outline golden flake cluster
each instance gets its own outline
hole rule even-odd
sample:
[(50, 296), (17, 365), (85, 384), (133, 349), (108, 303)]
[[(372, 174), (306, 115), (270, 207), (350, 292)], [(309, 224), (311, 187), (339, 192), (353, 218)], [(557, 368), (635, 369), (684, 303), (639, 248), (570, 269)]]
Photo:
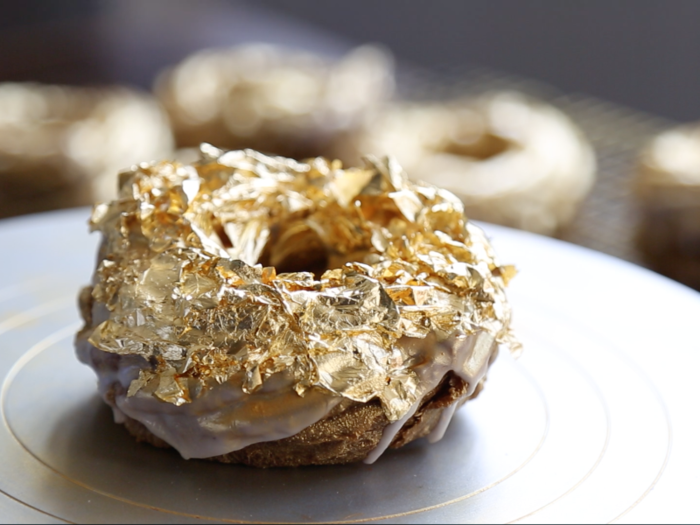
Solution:
[(246, 150), (225, 152), (204, 143), (200, 161), (189, 166), (169, 161), (145, 165), (121, 174), (119, 199), (95, 206), (90, 225), (105, 236), (92, 290), (93, 299), (107, 306), (109, 318), (94, 328), (88, 340), (105, 352), (141, 355), (150, 363), (130, 385), (129, 396), (141, 390), (175, 406), (187, 403), (216, 385), (238, 380), (248, 394), (263, 387), (268, 376), (284, 371), (290, 375), (300, 396), (313, 387), (362, 403), (378, 397), (389, 420), (402, 418), (422, 393), (401, 338), (424, 338), (432, 332), (440, 340), (485, 329), (501, 342), (511, 343), (510, 312), (503, 290), (515, 269), (497, 264), (482, 231), (466, 222), (461, 202), (452, 193), (424, 184), (409, 182), (396, 161), (368, 158), (364, 168), (343, 169), (339, 162), (316, 158), (305, 163)]

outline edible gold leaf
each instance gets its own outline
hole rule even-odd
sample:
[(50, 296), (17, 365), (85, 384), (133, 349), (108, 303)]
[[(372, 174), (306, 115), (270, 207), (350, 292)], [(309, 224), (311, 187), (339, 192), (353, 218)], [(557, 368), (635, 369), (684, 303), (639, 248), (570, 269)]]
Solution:
[[(289, 373), (299, 396), (314, 388), (361, 403), (377, 398), (391, 422), (403, 417), (425, 393), (402, 344), (431, 337), (440, 342), (456, 335), (484, 331), (483, 349), (494, 340), (519, 348), (510, 331), (510, 310), (503, 291), (515, 269), (498, 264), (483, 233), (464, 218), (461, 202), (446, 191), (409, 182), (400, 166), (390, 159), (368, 158), (366, 167), (343, 170), (339, 163), (318, 158), (304, 163), (247, 150), (226, 152), (203, 144), (201, 160), (192, 165), (164, 162), (142, 165), (121, 175), (120, 199), (94, 207), (90, 226), (104, 235), (91, 297), (107, 311), (108, 319), (92, 329), (88, 340), (102, 351), (144, 357), (152, 366), (132, 381), (127, 395), (152, 395), (175, 406), (187, 403), (219, 384), (237, 380), (244, 392), (256, 392), (273, 374)], [(482, 365), (484, 351), (467, 364), (469, 369)]]

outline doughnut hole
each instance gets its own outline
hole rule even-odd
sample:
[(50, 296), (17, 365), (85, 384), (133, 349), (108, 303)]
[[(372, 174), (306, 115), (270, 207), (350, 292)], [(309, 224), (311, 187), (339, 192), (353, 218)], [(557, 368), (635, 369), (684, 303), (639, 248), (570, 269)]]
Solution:
[(278, 273), (305, 272), (311, 272), (318, 278), (329, 268), (329, 255), (323, 242), (318, 233), (306, 224), (298, 222), (280, 232), (278, 236), (273, 236), (263, 252), (260, 261), (263, 266), (273, 266)]
[(511, 142), (499, 136), (489, 133), (485, 133), (476, 136), (450, 137), (450, 140), (443, 145), (440, 152), (471, 158), (482, 161), (492, 158), (503, 153), (512, 147)]
[(318, 280), (327, 270), (342, 268), (346, 263), (354, 261), (363, 261), (370, 252), (369, 248), (361, 246), (357, 249), (346, 253), (341, 253), (329, 250), (317, 232), (308, 225), (302, 222), (298, 222), (274, 234), (262, 253), (258, 262), (264, 266), (273, 266), (278, 274), (282, 273), (311, 272)]
[(487, 160), (503, 153), (515, 144), (497, 134), (491, 132), (491, 127), (484, 115), (470, 108), (454, 108), (445, 115), (446, 128), (435, 145), (436, 152), (446, 153), (481, 161)]

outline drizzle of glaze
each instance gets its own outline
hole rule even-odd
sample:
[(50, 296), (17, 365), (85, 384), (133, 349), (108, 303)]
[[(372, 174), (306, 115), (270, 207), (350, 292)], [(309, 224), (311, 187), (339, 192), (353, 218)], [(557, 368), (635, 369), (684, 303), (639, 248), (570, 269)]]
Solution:
[[(451, 370), (468, 384), (467, 397), (473, 394), (477, 386), (485, 377), (492, 355), (498, 348), (493, 336), (485, 332), (478, 332), (471, 335), (453, 336), (442, 342), (435, 341), (434, 333), (424, 339), (413, 339), (403, 338), (401, 342), (406, 350), (422, 363), (412, 368), (418, 376), (423, 395), (437, 387), (444, 376)], [(423, 396), (420, 396), (409, 412), (401, 419), (387, 426), (377, 447), (365, 458), (364, 463), (372, 464), (384, 453), (405, 423), (413, 416), (420, 406)], [(456, 409), (458, 400), (443, 410), (437, 426), (428, 437), (429, 442), (433, 443), (442, 439)]]
[(244, 393), (241, 388), (242, 380), (221, 385), (182, 407), (165, 403), (146, 393), (139, 393), (131, 397), (126, 395), (129, 385), (146, 363), (135, 364), (134, 356), (121, 356), (105, 353), (84, 341), (78, 344), (79, 358), (97, 372), (100, 394), (113, 409), (115, 422), (123, 421), (125, 415), (143, 424), (149, 431), (175, 448), (185, 459), (213, 457), (244, 448), (251, 444), (282, 439), (294, 435), (323, 418), (343, 399), (338, 396), (332, 396), (319, 389), (310, 389), (302, 398), (292, 389), (293, 379), (282, 373), (276, 374), (259, 390), (251, 394)]
[(440, 419), (437, 425), (427, 437), (428, 442), (435, 443), (442, 439), (456, 410), (458, 402), (455, 402), (444, 409), (441, 414)]
[(398, 433), (407, 421), (414, 415), (420, 404), (418, 401), (412, 407), (408, 413), (407, 413), (399, 420), (389, 424), (384, 430), (381, 438), (378, 444), (368, 455), (363, 461), (366, 464), (372, 464), (384, 453)]
[[(122, 356), (101, 351), (79, 337), (76, 347), (79, 359), (96, 371), (100, 394), (113, 409), (115, 423), (123, 423), (126, 416), (142, 423), (148, 430), (174, 447), (185, 458), (205, 458), (229, 453), (255, 443), (278, 440), (292, 436), (328, 415), (343, 399), (312, 388), (302, 398), (292, 389), (293, 379), (282, 372), (271, 376), (261, 389), (251, 394), (245, 394), (235, 379), (210, 391), (190, 403), (180, 406), (164, 403), (144, 391), (128, 398), (126, 393), (131, 382), (148, 363), (141, 356)], [(433, 334), (424, 339), (404, 338), (399, 342), (406, 353), (419, 380), (421, 396), (404, 417), (386, 426), (379, 443), (363, 462), (373, 464), (387, 449), (406, 422), (416, 413), (425, 395), (439, 385), (445, 375), (451, 370), (468, 384), (467, 396), (471, 395), (484, 377), (498, 345), (487, 331), (468, 335), (456, 335), (438, 342)], [(428, 437), (429, 442), (436, 442), (442, 438), (458, 405), (457, 401), (445, 408), (437, 425)], [(93, 320), (97, 322), (108, 313), (97, 305), (93, 305)]]

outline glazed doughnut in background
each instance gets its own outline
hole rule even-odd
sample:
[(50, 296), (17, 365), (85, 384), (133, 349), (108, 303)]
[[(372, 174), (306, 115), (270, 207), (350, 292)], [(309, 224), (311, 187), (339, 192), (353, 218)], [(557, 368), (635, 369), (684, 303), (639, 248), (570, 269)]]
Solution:
[(95, 201), (113, 198), (116, 194), (115, 172), (130, 164), (170, 155), (173, 149), (173, 141), (167, 117), (154, 98), (148, 94), (124, 88), (85, 88), (25, 83), (0, 83), (0, 217), (89, 204)]
[(445, 102), (396, 103), (378, 116), (355, 143), (350, 143), (355, 152), (346, 150), (340, 156), (354, 161), (363, 153), (395, 155), (413, 179), (426, 181), (449, 190), (462, 198), (468, 217), (549, 235), (562, 231), (574, 216), (578, 205), (585, 197), (594, 183), (596, 163), (593, 149), (573, 122), (555, 107), (514, 92), (493, 92), (480, 97), (459, 99)]
[(267, 44), (252, 44), (226, 49), (210, 49), (193, 54), (173, 68), (162, 72), (157, 78), (154, 89), (170, 116), (178, 147), (198, 147), (203, 141), (231, 149), (250, 148), (269, 153), (298, 159), (320, 156), (333, 157), (334, 145), (364, 125), (369, 117), (392, 96), (394, 83), (392, 58), (389, 53), (371, 46), (358, 47), (336, 61), (307, 52), (295, 51)]
[(641, 219), (636, 237), (638, 246), (652, 268), (672, 278), (700, 290), (700, 122), (678, 127), (662, 132), (651, 140), (641, 153), (635, 181), (635, 190), (640, 202)]

